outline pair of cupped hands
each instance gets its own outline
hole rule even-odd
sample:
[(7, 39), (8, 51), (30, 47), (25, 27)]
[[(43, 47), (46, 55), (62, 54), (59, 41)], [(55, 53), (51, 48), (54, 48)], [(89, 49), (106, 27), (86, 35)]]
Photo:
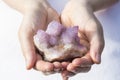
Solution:
[[(27, 69), (29, 69), (33, 68), (36, 70), (44, 72), (55, 72), (60, 71), (64, 79), (65, 80), (66, 77), (66, 80), (68, 76), (70, 76), (74, 75), (78, 73), (84, 72), (88, 72), (93, 64), (97, 63), (97, 64), (101, 62), (101, 54), (104, 47), (104, 42), (103, 31), (101, 25), (97, 19), (96, 18), (93, 12), (95, 11), (90, 6), (90, 5), (85, 2), (83, 1), (85, 0), (69, 0), (62, 12), (61, 15), (58, 14), (55, 9), (53, 9), (49, 3), (45, 0), (40, 0), (38, 1), (36, 0), (37, 5), (32, 2), (29, 2), (27, 9), (24, 13), (24, 15), (22, 23), (19, 30), (19, 36), (20, 42), (26, 62)], [(81, 33), (78, 33), (81, 40), (89, 42), (89, 45), (90, 49), (86, 54), (86, 55), (80, 58), (76, 58), (71, 61), (73, 62), (64, 62), (66, 61), (60, 62), (56, 62), (58, 61), (51, 63), (52, 62), (47, 62), (43, 60), (41, 55), (37, 52), (33, 41), (33, 36), (36, 34), (37, 30), (41, 29), (45, 30), (46, 29), (48, 24), (54, 20), (55, 20), (67, 27), (72, 26), (79, 26), (79, 32)]]

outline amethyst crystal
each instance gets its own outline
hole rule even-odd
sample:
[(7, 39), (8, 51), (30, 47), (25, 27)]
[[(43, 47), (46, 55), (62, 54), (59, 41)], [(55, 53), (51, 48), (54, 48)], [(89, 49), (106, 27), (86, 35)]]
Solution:
[(72, 59), (76, 57), (81, 57), (85, 55), (88, 50), (86, 47), (80, 44), (80, 40), (78, 36), (78, 26), (75, 26), (67, 28), (62, 25), (56, 21), (52, 21), (51, 24), (50, 22), (46, 31), (40, 30), (39, 29), (37, 33), (34, 37), (34, 41), (35, 45), (38, 49), (39, 51), (43, 52), (44, 56), (43, 55), (44, 59), (44, 60), (52, 62), (55, 61), (61, 61), (68, 60)]

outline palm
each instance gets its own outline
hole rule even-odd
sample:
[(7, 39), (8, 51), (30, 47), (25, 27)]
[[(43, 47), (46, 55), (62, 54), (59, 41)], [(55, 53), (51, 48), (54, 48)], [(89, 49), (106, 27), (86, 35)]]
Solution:
[(47, 6), (47, 7), (41, 4), (39, 8), (38, 8), (33, 11), (31, 11), (24, 15), (23, 21), (21, 26), (19, 30), (19, 37), (22, 49), (27, 63), (27, 69), (30, 69), (34, 67), (36, 69), (40, 71), (53, 71), (54, 67), (54, 64), (47, 62), (43, 61), (41, 56), (37, 54), (36, 49), (33, 42), (33, 37), (36, 33), (39, 30), (37, 29), (41, 29), (45, 30), (47, 25), (49, 25), (47, 24), (53, 20), (55, 20), (59, 21), (59, 16), (55, 10), (45, 1), (44, 5), (45, 3)]
[[(75, 59), (66, 67), (67, 71), (73, 72), (74, 73), (85, 72), (90, 70), (90, 66), (94, 63), (100, 63), (100, 55), (103, 49), (104, 45), (104, 41), (102, 28), (99, 22), (96, 18), (91, 10), (87, 7), (83, 5), (79, 4), (79, 1), (79, 0), (78, 1), (78, 2), (73, 0), (71, 0), (65, 7), (63, 11), (61, 16), (61, 20), (62, 24), (63, 24), (68, 27), (71, 26), (77, 26), (75, 25), (79, 26), (79, 31), (78, 35), (79, 35), (81, 41), (80, 42), (84, 45), (90, 49), (86, 55), (81, 58), (77, 58)], [(68, 75), (67, 72), (63, 72), (62, 74), (64, 75)], [(96, 56), (97, 54), (97, 58), (96, 60)], [(83, 66), (85, 67), (80, 67)]]

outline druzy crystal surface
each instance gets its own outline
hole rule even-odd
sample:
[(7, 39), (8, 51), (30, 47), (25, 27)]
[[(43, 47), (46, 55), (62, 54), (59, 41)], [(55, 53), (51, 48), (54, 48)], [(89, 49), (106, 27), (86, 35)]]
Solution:
[(49, 23), (47, 28), (46, 31), (42, 30), (38, 30), (38, 31), (34, 37), (34, 43), (37, 48), (41, 53), (41, 55), (43, 55), (44, 60), (52, 62), (55, 61), (64, 61), (72, 59), (77, 57), (81, 57), (85, 55), (87, 51), (87, 48), (81, 44), (80, 45), (80, 40), (78, 36), (78, 26), (68, 27), (67, 28), (65, 27), (61, 24), (56, 21), (51, 21), (53, 22)]

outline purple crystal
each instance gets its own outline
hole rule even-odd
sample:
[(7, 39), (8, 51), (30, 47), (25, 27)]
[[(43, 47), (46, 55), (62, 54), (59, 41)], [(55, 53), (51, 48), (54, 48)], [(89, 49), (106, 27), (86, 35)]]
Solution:
[(38, 49), (39, 50), (43, 52), (44, 54), (44, 59), (48, 61), (61, 61), (68, 60), (72, 58), (78, 57), (82, 57), (88, 50), (86, 47), (81, 44), (80, 45), (80, 40), (78, 36), (78, 30), (79, 30), (78, 26), (75, 26), (67, 28), (62, 25), (56, 21), (51, 21), (53, 22), (49, 23), (46, 31), (40, 30), (39, 29), (37, 33), (34, 37), (34, 41), (35, 45)]
[(57, 36), (61, 34), (63, 28), (64, 28), (61, 24), (56, 21), (52, 21), (51, 24), (50, 22), (47, 28), (46, 33), (48, 33), (50, 35)]

